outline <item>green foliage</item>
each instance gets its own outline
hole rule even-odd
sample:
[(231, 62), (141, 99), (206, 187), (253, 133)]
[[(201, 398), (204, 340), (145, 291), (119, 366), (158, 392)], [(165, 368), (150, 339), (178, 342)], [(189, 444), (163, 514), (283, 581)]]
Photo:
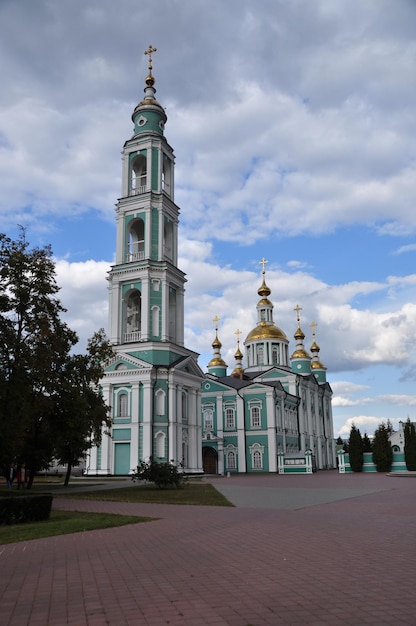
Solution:
[(378, 472), (389, 472), (391, 469), (393, 458), (393, 454), (392, 447), (389, 440), (389, 436), (391, 432), (391, 424), (387, 423), (387, 426), (383, 421), (374, 434), (372, 449), (373, 454), (372, 458)]
[(405, 424), (404, 429), (404, 437), (405, 441), (404, 450), (406, 466), (408, 471), (416, 471), (416, 431), (414, 423), (410, 421), (410, 417)]
[(363, 452), (372, 452), (372, 444), (370, 439), (367, 434), (368, 433), (365, 433), (362, 440), (363, 448)]
[(151, 456), (148, 462), (141, 461), (137, 467), (136, 471), (132, 477), (133, 481), (137, 480), (150, 482), (155, 484), (160, 488), (165, 488), (169, 486), (182, 487), (187, 480), (187, 477), (183, 474), (181, 464), (177, 465), (172, 462), (165, 462), (161, 463), (154, 461)]
[(114, 354), (110, 343), (106, 338), (102, 328), (89, 340), (86, 355), (71, 355), (65, 364), (61, 387), (58, 389), (59, 399), (53, 424), (54, 456), (61, 464), (68, 465), (64, 485), (68, 485), (72, 466), (78, 465), (80, 459), (90, 446), (91, 438), (98, 446), (101, 440), (102, 426), (110, 427), (109, 407), (105, 403), (98, 387), (98, 383), (104, 372), (103, 365)]
[(49, 518), (51, 510), (53, 497), (51, 494), (21, 495), (16, 495), (5, 496), (0, 498), (0, 524), (18, 524), (22, 523), (46, 520)]
[(109, 355), (109, 347), (101, 331), (90, 340), (87, 355), (72, 355), (71, 350), (77, 342), (77, 335), (60, 319), (65, 310), (56, 296), (59, 290), (56, 281), (51, 247), (30, 248), (25, 236), (25, 232), (22, 228), (18, 239), (14, 241), (0, 233), (0, 466), (7, 467), (11, 464), (25, 464), (29, 471), (29, 489), (35, 472), (47, 468), (53, 457), (70, 464), (76, 463), (88, 445), (88, 436), (100, 437), (100, 425), (107, 420), (107, 410), (97, 389), (101, 368), (100, 358)]
[(363, 467), (363, 443), (361, 434), (359, 429), (356, 428), (355, 424), (352, 424), (348, 443), (350, 464), (352, 471), (357, 472), (361, 472)]

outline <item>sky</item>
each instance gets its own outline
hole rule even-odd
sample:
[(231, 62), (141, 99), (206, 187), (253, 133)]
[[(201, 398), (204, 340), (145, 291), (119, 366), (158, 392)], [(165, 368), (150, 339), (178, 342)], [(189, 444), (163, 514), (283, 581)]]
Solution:
[(81, 352), (88, 338), (101, 327), (107, 328), (107, 273), (115, 255), (115, 206), (121, 190), (121, 149), (133, 132), (131, 113), (142, 97), (148, 65), (144, 52), (151, 43), (158, 51), (152, 56), (157, 97), (169, 116), (164, 134), (175, 152), (175, 201), (180, 207), (179, 266), (187, 275), (185, 302), (185, 345), (199, 353), (199, 364), (205, 372), (215, 336), (214, 316), (218, 316), (222, 355), (231, 370), (235, 367), (236, 329), (242, 330), (241, 341), (256, 324), (262, 259), (267, 259), (266, 279), (274, 306), (274, 321), (290, 339), (289, 353), (295, 350), (296, 308), (299, 303), (306, 350), (312, 345), (311, 322), (316, 322), (316, 339), (333, 393), (334, 435), (348, 438), (352, 423), (371, 436), (382, 421), (416, 420), (416, 114), (416, 3), (411, 0), (160, 0), (141, 2), (136, 0), (0, 0), (0, 231), (14, 238), (21, 224), (32, 246), (52, 245), (61, 300), (67, 311), (65, 320), (79, 334)]

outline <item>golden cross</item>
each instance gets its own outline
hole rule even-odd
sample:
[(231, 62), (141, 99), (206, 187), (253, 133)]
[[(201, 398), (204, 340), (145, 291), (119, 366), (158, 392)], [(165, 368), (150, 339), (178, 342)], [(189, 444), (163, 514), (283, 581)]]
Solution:
[(238, 335), (237, 336), (237, 340), (238, 344), (240, 340), (240, 336), (242, 333), (242, 331), (238, 330), (240, 329), (237, 329), (234, 334)]
[(155, 49), (150, 43), (148, 48), (144, 53), (145, 55), (149, 55), (149, 61), (148, 68), (151, 74), (152, 68), (152, 54), (157, 51), (156, 47)]
[(222, 319), (217, 316), (216, 315), (213, 319), (213, 320), (215, 323), (215, 328), (217, 332), (218, 329), (218, 321), (219, 323), (220, 319)]
[(261, 261), (258, 263), (262, 265), (262, 272), (264, 275), (265, 271), (264, 266), (269, 262), (263, 258), (265, 257), (263, 257)]
[(317, 323), (313, 321), (310, 324), (311, 329), (312, 327), (312, 333), (314, 340), (315, 338), (315, 328), (317, 327)]
[(295, 312), (296, 310), (297, 316), (297, 321), (299, 324), (300, 320), (300, 311), (302, 311), (302, 307), (299, 307), (298, 303), (294, 309)]

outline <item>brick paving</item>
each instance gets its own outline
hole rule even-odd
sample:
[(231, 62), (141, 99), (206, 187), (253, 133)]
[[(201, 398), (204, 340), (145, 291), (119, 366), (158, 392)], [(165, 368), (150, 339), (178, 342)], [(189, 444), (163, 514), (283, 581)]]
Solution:
[(171, 626), (352, 625), (416, 625), (416, 497), (416, 480), (375, 474), (341, 475), (334, 472), (322, 472), (309, 476), (238, 476), (208, 479), (236, 503), (236, 508), (175, 506), (55, 499), (55, 508), (116, 512), (159, 517), (152, 522), (0, 546), (0, 626), (86, 625), (91, 626)]

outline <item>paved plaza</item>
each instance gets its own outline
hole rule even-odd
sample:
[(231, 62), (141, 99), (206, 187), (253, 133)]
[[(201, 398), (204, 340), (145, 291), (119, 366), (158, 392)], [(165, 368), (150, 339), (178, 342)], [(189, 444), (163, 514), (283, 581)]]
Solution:
[(0, 546), (0, 626), (7, 626), (83, 626), (162, 626), (356, 625), (416, 625), (416, 482), (415, 478), (368, 474), (340, 475), (332, 471), (305, 476), (253, 475), (207, 478), (236, 505), (232, 508), (112, 503), (55, 498), (55, 508), (116, 512), (157, 517), (152, 522)]

